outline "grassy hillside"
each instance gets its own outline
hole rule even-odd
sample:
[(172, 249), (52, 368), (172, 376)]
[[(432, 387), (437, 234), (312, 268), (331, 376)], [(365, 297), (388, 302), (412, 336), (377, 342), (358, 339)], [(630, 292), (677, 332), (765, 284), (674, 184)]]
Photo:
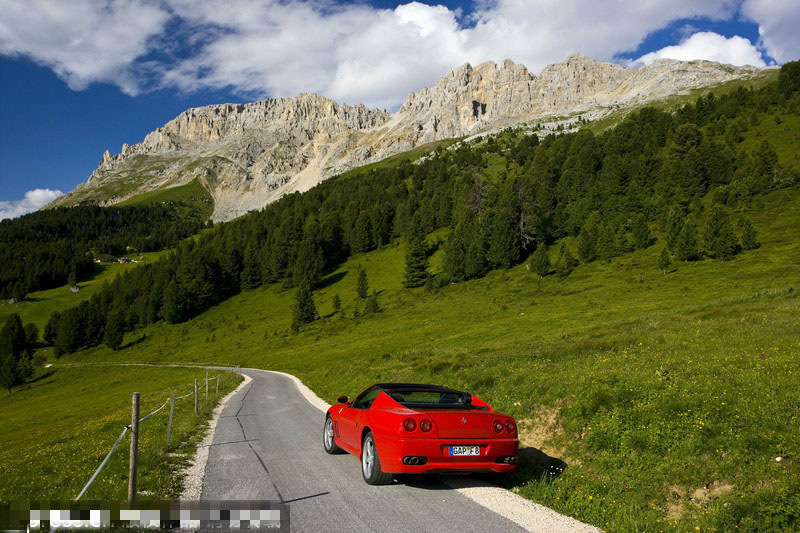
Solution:
[[(131, 392), (140, 391), (140, 418), (158, 408), (171, 394), (184, 395), (193, 389), (193, 379), (205, 380), (206, 371), (196, 369), (127, 366), (123, 367), (93, 366), (72, 367), (58, 365), (39, 370), (35, 379), (12, 395), (0, 394), (0, 423), (3, 435), (0, 441), (0, 468), (3, 478), (0, 488), (0, 504), (16, 500), (51, 499), (74, 499), (111, 448), (125, 425), (131, 424)], [(138, 489), (141, 493), (156, 498), (175, 498), (180, 492), (179, 467), (185, 466), (192, 456), (212, 410), (219, 399), (241, 381), (240, 375), (230, 375), (217, 395), (215, 383), (210, 390), (209, 402), (201, 393), (201, 412), (194, 416), (192, 396), (176, 402), (171, 444), (165, 444), (168, 407), (140, 424)], [(127, 496), (128, 439), (124, 439), (83, 498), (123, 501)]]
[[(751, 213), (763, 246), (725, 263), (709, 260), (675, 265), (666, 276), (655, 268), (659, 245), (611, 260), (580, 266), (564, 281), (551, 275), (540, 281), (522, 266), (433, 292), (401, 288), (404, 246), (399, 242), (368, 254), (353, 257), (323, 279), (314, 297), (322, 319), (295, 336), (288, 334), (294, 292), (274, 285), (240, 294), (183, 325), (156, 325), (129, 336), (147, 339), (116, 354), (100, 347), (66, 359), (88, 361), (109, 360), (219, 362), (272, 368), (296, 374), (330, 402), (339, 394), (353, 395), (373, 381), (430, 381), (468, 389), (521, 420), (523, 442), (549, 455), (528, 452), (530, 459), (509, 483), (513, 490), (556, 509), (611, 530), (660, 528), (725, 530), (736, 525), (749, 529), (789, 527), (798, 488), (798, 404), (800, 293), (800, 189), (772, 192)], [(383, 309), (378, 314), (353, 318), (354, 309), (364, 310), (354, 291), (357, 267), (363, 267)], [(332, 315), (333, 294), (340, 294), (344, 311)], [(430, 258), (435, 271), (441, 251)], [(563, 473), (547, 470), (565, 466)]]
[[(519, 473), (498, 480), (517, 493), (608, 530), (796, 530), (800, 525), (799, 427), (800, 317), (800, 187), (797, 183), (797, 94), (786, 101), (770, 88), (752, 93), (742, 91), (716, 105), (707, 97), (671, 116), (653, 110), (637, 114), (599, 139), (587, 132), (539, 141), (506, 131), (504, 139), (478, 141), (412, 166), (400, 159), (329, 180), (303, 195), (290, 195), (264, 210), (209, 231), (195, 242), (181, 244), (172, 259), (113, 283), (94, 307), (59, 329), (56, 341), (99, 322), (127, 328), (121, 351), (103, 347), (99, 327), (89, 340), (66, 349), (60, 363), (147, 362), (222, 363), (277, 369), (296, 374), (328, 401), (340, 394), (353, 395), (375, 381), (429, 381), (467, 389), (519, 419), (523, 448)], [(432, 282), (418, 289), (403, 288), (407, 236), (427, 234)], [(553, 265), (563, 243), (585, 260), (572, 270), (566, 260), (542, 278), (532, 273), (524, 239), (548, 244)], [(753, 224), (760, 245), (713, 253), (714, 221), (732, 230), (741, 216)], [(291, 334), (297, 286), (312, 285), (318, 318)], [(373, 314), (356, 294), (357, 272), (363, 268), (381, 309)], [(658, 260), (670, 233), (676, 239), (669, 250), (695, 260), (674, 262), (663, 274)]]
[[(119, 274), (128, 271), (141, 265), (141, 263), (103, 263), (94, 265), (94, 273), (90, 279), (77, 283), (81, 290), (76, 293), (71, 292), (68, 285), (52, 289), (30, 293), (24, 301), (12, 304), (5, 300), (0, 301), (0, 323), (4, 323), (8, 316), (15, 313), (19, 314), (24, 324), (35, 323), (41, 332), (54, 310), (60, 312), (89, 299), (100, 291), (105, 283), (110, 281)], [(168, 252), (137, 253), (132, 254), (132, 258), (145, 263), (152, 263)]]
[(135, 196), (118, 204), (118, 206), (137, 205), (156, 203), (181, 202), (185, 205), (183, 211), (183, 216), (195, 216), (204, 219), (209, 218), (213, 211), (213, 200), (210, 194), (197, 179), (181, 186), (156, 190)]

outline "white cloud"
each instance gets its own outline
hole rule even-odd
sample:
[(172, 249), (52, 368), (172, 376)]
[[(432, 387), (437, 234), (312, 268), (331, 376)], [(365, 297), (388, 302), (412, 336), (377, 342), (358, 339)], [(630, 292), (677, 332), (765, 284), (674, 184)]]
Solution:
[(59, 190), (43, 189), (35, 189), (26, 192), (23, 200), (11, 201), (0, 201), (0, 220), (8, 218), (15, 218), (30, 212), (37, 210), (65, 193)]
[(148, 52), (148, 39), (162, 31), (169, 17), (167, 12), (145, 0), (113, 0), (106, 2), (87, 0), (3, 0), (0, 4), (0, 53), (13, 56), (24, 56), (50, 68), (74, 90), (81, 90), (94, 82), (107, 82), (116, 84), (126, 93), (135, 94), (140, 86), (132, 70), (135, 60)]
[(741, 8), (742, 14), (759, 24), (760, 44), (770, 56), (780, 63), (800, 59), (800, 17), (800, 3), (796, 0), (745, 0)]
[[(208, 88), (225, 89), (253, 98), (294, 95), (300, 92), (317, 92), (341, 101), (396, 108), (410, 92), (434, 83), (446, 71), (468, 61), (472, 63), (509, 58), (536, 71), (577, 51), (601, 60), (613, 60), (621, 54), (636, 49), (646, 36), (678, 19), (709, 18), (724, 21), (739, 16), (741, 0), (653, 0), (632, 3), (615, 0), (574, 0), (556, 3), (551, 0), (475, 0), (476, 11), (465, 21), (458, 10), (412, 2), (390, 9), (376, 9), (363, 2), (342, 3), (329, 0), (73, 0), (0, 0), (0, 54), (23, 55), (50, 67), (76, 90), (96, 81), (114, 82), (129, 94), (148, 89), (174, 87), (186, 91)], [(800, 53), (800, 42), (794, 28), (799, 18), (800, 1), (744, 0), (740, 14), (757, 22), (762, 30), (759, 44), (780, 62)], [(760, 58), (744, 40), (707, 37), (704, 46), (695, 35), (669, 50), (688, 59), (718, 57), (727, 62), (758, 62)]]
[(683, 41), (679, 45), (669, 46), (647, 54), (639, 58), (635, 63), (650, 64), (657, 59), (675, 59), (687, 61), (697, 59), (704, 59), (737, 66), (748, 65), (762, 67), (766, 65), (756, 47), (747, 39), (737, 36), (728, 38), (713, 32), (698, 32)]

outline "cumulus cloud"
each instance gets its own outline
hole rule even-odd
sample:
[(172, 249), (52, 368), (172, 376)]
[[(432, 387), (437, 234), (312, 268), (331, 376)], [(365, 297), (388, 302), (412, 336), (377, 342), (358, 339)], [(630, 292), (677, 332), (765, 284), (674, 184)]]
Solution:
[(107, 82), (117, 84), (124, 93), (134, 94), (140, 89), (136, 73), (143, 66), (135, 64), (136, 60), (147, 53), (149, 39), (162, 32), (170, 16), (165, 10), (145, 0), (112, 0), (105, 2), (90, 0), (1, 0), (0, 5), (0, 54), (25, 57), (50, 68), (74, 90), (81, 90), (95, 82)]
[(15, 218), (30, 212), (37, 210), (65, 193), (59, 190), (43, 189), (35, 189), (26, 192), (22, 200), (10, 201), (0, 201), (0, 220), (8, 218)]
[(760, 39), (759, 43), (770, 56), (780, 63), (800, 59), (800, 33), (798, 29), (800, 22), (800, 2), (796, 1), (774, 0), (745, 0), (741, 8), (742, 14), (759, 24)]
[[(76, 90), (96, 81), (115, 83), (129, 94), (157, 88), (177, 88), (186, 92), (208, 88), (228, 90), (248, 97), (291, 96), (304, 91), (320, 93), (340, 101), (396, 108), (409, 92), (434, 83), (444, 72), (465, 62), (511, 59), (526, 65), (534, 72), (577, 51), (601, 60), (611, 60), (636, 49), (649, 34), (681, 19), (729, 20), (740, 15), (758, 22), (761, 32), (760, 47), (781, 62), (800, 52), (795, 26), (800, 3), (771, 0), (661, 0), (634, 3), (611, 0), (575, 0), (555, 3), (550, 0), (475, 0), (475, 11), (465, 19), (458, 10), (413, 1), (390, 9), (377, 9), (361, 1), (344, 3), (329, 0), (73, 0), (0, 0), (0, 53), (25, 56), (50, 67)], [(684, 59), (721, 58), (726, 62), (764, 63), (746, 40), (694, 33), (678, 45), (657, 53), (682, 53)]]
[(687, 61), (697, 59), (701, 59), (739, 66), (748, 65), (762, 67), (766, 66), (758, 49), (747, 39), (737, 36), (728, 38), (713, 32), (697, 32), (677, 45), (669, 46), (642, 56), (635, 62), (647, 65), (658, 59), (675, 59)]

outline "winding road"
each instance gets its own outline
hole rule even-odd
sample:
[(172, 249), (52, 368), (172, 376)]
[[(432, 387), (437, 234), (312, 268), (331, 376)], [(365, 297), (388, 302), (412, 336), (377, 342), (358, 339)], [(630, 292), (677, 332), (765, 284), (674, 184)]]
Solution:
[[(401, 529), (411, 531), (524, 531), (533, 527), (520, 527), (531, 522), (502, 516), (464, 494), (447, 478), (439, 476), (406, 476), (389, 486), (369, 486), (362, 479), (359, 461), (351, 455), (327, 455), (321, 446), (324, 413), (312, 405), (300, 391), (292, 378), (284, 374), (249, 369), (240, 371), (253, 379), (230, 399), (220, 415), (209, 452), (203, 480), (202, 500), (279, 500), (289, 505), (292, 531), (392, 531)], [(551, 514), (541, 522), (541, 530), (597, 530), (537, 505)]]

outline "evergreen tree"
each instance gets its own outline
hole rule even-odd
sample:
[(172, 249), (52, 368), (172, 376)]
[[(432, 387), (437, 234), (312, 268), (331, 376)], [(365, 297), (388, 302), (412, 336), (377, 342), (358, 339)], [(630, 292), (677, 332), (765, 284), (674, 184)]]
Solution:
[(427, 247), (427, 242), (418, 217), (415, 217), (412, 229), (407, 237), (405, 259), (405, 271), (404, 275), (403, 286), (407, 288), (416, 288), (424, 285), (429, 276), (428, 270)]
[(519, 225), (520, 216), (516, 190), (516, 180), (508, 178), (502, 187), (499, 202), (495, 209), (490, 228), (490, 235), (487, 256), (491, 264), (496, 268), (509, 268), (519, 261), (521, 252), (521, 243)]
[(635, 217), (633, 229), (634, 245), (636, 249), (645, 249), (651, 244), (652, 237), (646, 217), (644, 215), (640, 214)]
[(26, 351), (29, 357), (32, 357), (35, 349), (36, 344), (38, 341), (39, 334), (38, 327), (33, 323), (29, 323), (24, 326), (24, 330), (26, 347)]
[(578, 243), (577, 245), (579, 258), (585, 263), (592, 261), (596, 256), (597, 241), (600, 233), (599, 222), (599, 215), (593, 213), (587, 220), (582, 227), (578, 235)]
[(606, 261), (615, 255), (615, 236), (611, 227), (606, 224), (600, 224), (598, 227), (597, 239), (595, 247), (595, 253), (596, 257), (604, 261)]
[(684, 225), (684, 216), (678, 208), (673, 207), (669, 212), (666, 219), (664, 230), (665, 239), (668, 247), (673, 253), (675, 253), (678, 240)]
[(353, 253), (362, 253), (371, 250), (373, 246), (372, 237), (372, 228), (369, 215), (365, 210), (360, 212), (351, 233), (352, 237), (350, 241), (350, 247)]
[(253, 243), (249, 243), (245, 251), (243, 262), (243, 269), (240, 278), (240, 284), (243, 289), (254, 289), (261, 285), (261, 276), (260, 263), (256, 247)]
[(106, 323), (103, 341), (108, 347), (115, 351), (120, 348), (123, 340), (125, 327), (125, 322), (121, 314), (118, 310), (114, 310), (110, 314)]
[(562, 279), (566, 278), (577, 265), (577, 260), (575, 259), (566, 243), (562, 242), (560, 247), (556, 265), (558, 276)]
[(308, 282), (312, 287), (318, 280), (324, 266), (324, 262), (322, 254), (322, 248), (319, 243), (316, 236), (306, 236), (301, 243), (293, 266), (292, 280), (294, 285), (298, 286), (304, 282)]
[(665, 246), (662, 250), (659, 256), (658, 261), (658, 267), (660, 271), (664, 274), (666, 274), (668, 269), (671, 264), (671, 258), (668, 247)]
[(0, 383), (10, 392), (13, 386), (22, 383), (33, 374), (32, 358), (27, 349), (27, 341), (19, 314), (11, 314), (0, 331)]
[(546, 249), (546, 245), (540, 241), (532, 257), (531, 263), (532, 269), (541, 279), (546, 276), (550, 269), (550, 261)]
[(732, 257), (738, 253), (739, 247), (733, 228), (728, 215), (724, 208), (716, 204), (711, 210), (708, 217), (704, 235), (707, 248), (712, 256), (720, 261), (724, 261)]
[(674, 255), (678, 260), (685, 261), (693, 261), (699, 259), (700, 255), (698, 240), (698, 233), (697, 226), (692, 219), (686, 221), (678, 237), (675, 247)]
[(50, 345), (54, 344), (57, 333), (58, 322), (61, 315), (58, 311), (54, 311), (51, 315), (48, 321), (45, 326), (43, 336), (45, 342)]
[(341, 309), (341, 301), (338, 293), (336, 293), (333, 298), (332, 303), (334, 313), (338, 313)]
[(359, 267), (357, 282), (357, 288), (356, 286), (357, 295), (359, 299), (363, 299), (367, 298), (369, 286), (366, 271), (362, 268)]
[(309, 281), (304, 281), (298, 287), (295, 296), (295, 302), (293, 308), (293, 312), (292, 331), (295, 333), (299, 332), (300, 326), (314, 321), (317, 317), (317, 312), (313, 298), (311, 287)]
[(184, 319), (186, 297), (185, 293), (173, 278), (166, 287), (164, 292), (163, 303), (161, 310), (161, 315), (167, 322), (172, 324), (180, 322)]
[(741, 218), (738, 223), (739, 232), (742, 248), (746, 250), (757, 249), (760, 245), (757, 240), (757, 233), (755, 227), (749, 219), (745, 218)]
[(365, 307), (364, 314), (372, 314), (376, 313), (380, 310), (377, 298), (377, 294), (374, 290), (372, 294), (365, 303)]
[(0, 333), (0, 356), (10, 355), (15, 361), (26, 350), (26, 341), (25, 332), (19, 315), (15, 313), (8, 317)]

